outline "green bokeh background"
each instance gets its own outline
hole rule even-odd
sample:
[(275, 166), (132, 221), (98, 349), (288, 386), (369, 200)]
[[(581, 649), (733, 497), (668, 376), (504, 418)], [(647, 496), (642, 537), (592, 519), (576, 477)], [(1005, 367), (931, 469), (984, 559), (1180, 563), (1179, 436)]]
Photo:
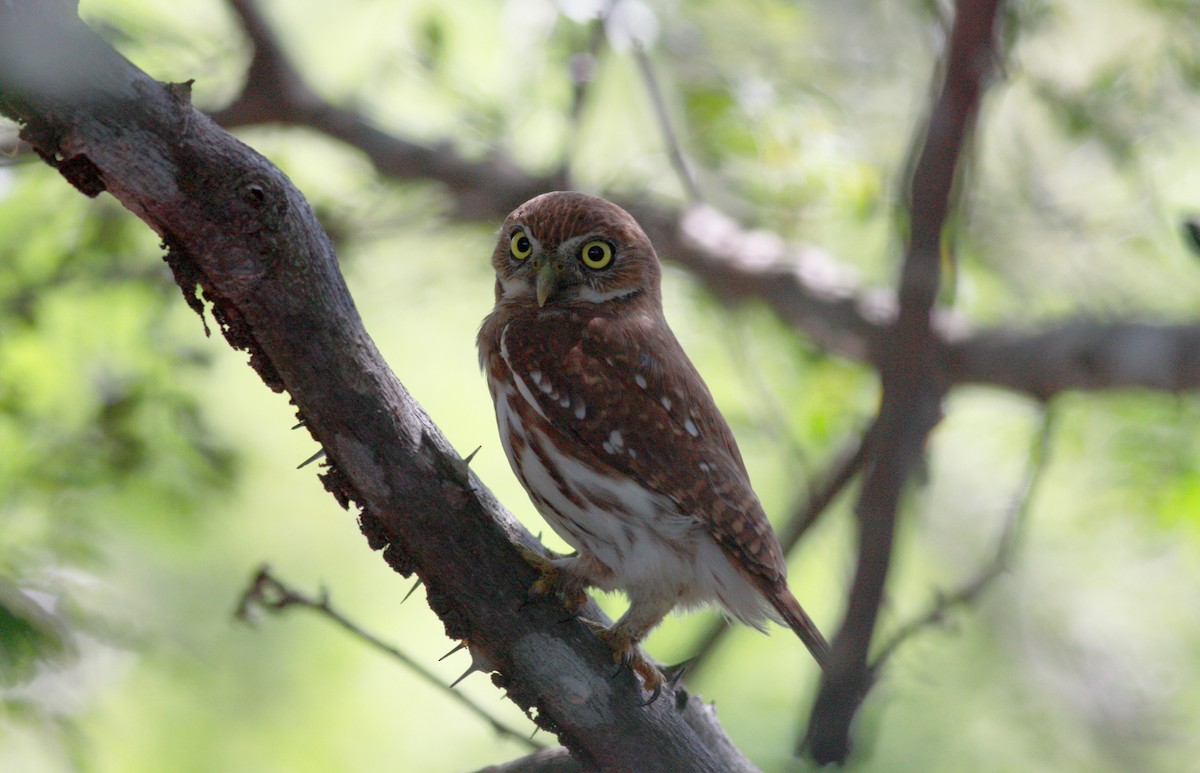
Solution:
[[(524, 754), (437, 690), (318, 617), (300, 611), (248, 627), (232, 618), (240, 594), (261, 562), (304, 590), (327, 587), (337, 608), (452, 682), (468, 665), (465, 653), (437, 661), (452, 645), (418, 592), (402, 606), (409, 584), (389, 569), (301, 461), (317, 450), (287, 405), (181, 303), (154, 235), (105, 196), (89, 202), (42, 164), (23, 158), (0, 169), (0, 771), (462, 771)], [(853, 771), (1192, 770), (1200, 749), (1200, 544), (1200, 403), (1195, 396), (1126, 392), (1058, 397), (1049, 459), (1012, 567), (972, 606), (906, 643), (864, 707)], [(1010, 5), (1006, 66), (985, 107), (957, 233), (954, 311), (972, 324), (1031, 328), (1062, 315), (1180, 321), (1196, 317), (1200, 265), (1180, 233), (1180, 221), (1200, 208), (1200, 19), (1189, 1), (1078, 0)], [(919, 126), (939, 39), (941, 3), (628, 2), (626, 12), (654, 18), (659, 33), (647, 41), (682, 141), (710, 201), (752, 225), (825, 248), (867, 287), (891, 283), (899, 252), (896, 205), (912, 131)], [(629, 49), (604, 52), (578, 126), (571, 123), (566, 58), (586, 47), (588, 27), (543, 0), (437, 2), (280, 0), (263, 6), (292, 57), (319, 93), (361, 110), (388, 130), (431, 143), (447, 139), (472, 156), (502, 149), (524, 168), (545, 173), (567, 158), (578, 187), (683, 198)], [(338, 239), (343, 268), (366, 325), (401, 380), (463, 454), (482, 445), (472, 468), (528, 526), (562, 548), (538, 519), (505, 462), (472, 341), (491, 300), (493, 223), (458, 223), (437, 187), (381, 181), (358, 153), (304, 130), (262, 127), (238, 133), (293, 177)], [(823, 354), (756, 305), (726, 309), (679, 269), (666, 267), (666, 313), (735, 429), (766, 509), (777, 521), (875, 408), (878, 387), (871, 370)], [(1040, 428), (1041, 407), (1011, 393), (974, 387), (955, 392), (929, 445), (926, 472), (908, 496), (882, 631), (894, 631), (988, 561)], [(804, 769), (789, 754), (815, 690), (816, 669), (792, 636), (737, 630), (689, 687), (712, 702), (733, 739), (765, 772)], [(218, 1), (84, 0), (81, 14), (138, 65), (163, 82), (194, 79), (197, 104), (217, 109), (236, 94), (249, 53), (233, 18)], [(792, 587), (826, 630), (835, 629), (854, 562), (850, 510), (842, 500), (791, 557)], [(668, 620), (647, 646), (663, 662), (686, 659), (712, 613)], [(524, 732), (534, 727), (481, 675), (456, 688)]]

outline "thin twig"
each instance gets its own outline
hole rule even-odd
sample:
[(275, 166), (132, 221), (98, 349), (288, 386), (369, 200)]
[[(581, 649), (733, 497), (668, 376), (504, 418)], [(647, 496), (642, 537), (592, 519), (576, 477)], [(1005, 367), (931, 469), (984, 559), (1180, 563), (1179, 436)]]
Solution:
[(632, 49), (643, 79), (665, 142), (671, 164), (684, 188), (690, 203), (694, 205), (704, 201), (690, 168), (683, 154), (677, 133), (674, 129), (650, 58), (641, 42), (635, 42)]
[(903, 643), (925, 628), (941, 623), (952, 608), (970, 604), (1002, 574), (1010, 568), (1037, 488), (1049, 463), (1049, 449), (1055, 425), (1055, 413), (1051, 405), (1044, 409), (1039, 430), (1034, 440), (1024, 474), (1010, 504), (1001, 534), (992, 557), (973, 577), (951, 593), (941, 595), (926, 613), (901, 626), (882, 648), (871, 666), (872, 670), (879, 670)]
[(332, 608), (326, 591), (322, 590), (318, 599), (314, 599), (288, 586), (272, 574), (268, 566), (262, 565), (239, 601), (236, 618), (252, 623), (255, 609), (278, 613), (292, 607), (303, 607), (319, 613), (362, 641), (393, 658), (411, 670), (424, 681), (444, 691), (454, 700), (491, 726), (498, 734), (512, 738), (530, 749), (538, 750), (546, 747), (535, 741), (524, 732), (511, 728), (474, 703), (463, 693), (448, 688), (441, 678), (395, 647), (374, 636)]

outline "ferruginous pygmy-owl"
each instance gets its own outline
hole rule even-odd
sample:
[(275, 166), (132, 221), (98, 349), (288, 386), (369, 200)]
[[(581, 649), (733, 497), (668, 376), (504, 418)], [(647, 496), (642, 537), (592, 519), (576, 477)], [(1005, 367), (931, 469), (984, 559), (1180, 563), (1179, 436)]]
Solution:
[(787, 623), (823, 666), (829, 646), (787, 587), (784, 556), (750, 481), (736, 442), (705, 384), (669, 328), (662, 309), (660, 264), (647, 235), (627, 212), (606, 200), (574, 192), (554, 192), (535, 197), (512, 212), (503, 223), (492, 259), (496, 274), (495, 305), (479, 331), (477, 345), (494, 404), (502, 444), (512, 467), (541, 515), (578, 554), (534, 562), (543, 574), (533, 591), (560, 593), (570, 608), (582, 605), (586, 587), (627, 593), (630, 608), (610, 629), (598, 629), (620, 662), (628, 663), (656, 693), (663, 675), (638, 653), (637, 644), (673, 609), (715, 602), (736, 619), (762, 630), (767, 618)]

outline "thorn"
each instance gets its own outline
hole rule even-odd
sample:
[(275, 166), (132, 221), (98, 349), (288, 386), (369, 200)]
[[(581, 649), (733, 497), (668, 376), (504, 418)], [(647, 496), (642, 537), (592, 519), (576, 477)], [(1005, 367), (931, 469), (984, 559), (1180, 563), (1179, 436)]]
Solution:
[(317, 452), (299, 465), (298, 465), (297, 469), (301, 469), (310, 464), (324, 457), (326, 451), (322, 448)]
[(295, 430), (300, 428), (306, 426), (307, 421), (302, 419), (290, 429)]
[(448, 686), (452, 689), (455, 687), (467, 677), (473, 673), (479, 671), (483, 671), (473, 662), (464, 673)]
[(463, 649), (469, 647), (465, 639), (440, 658), (438, 660), (440, 662), (444, 660), (450, 656)]
[(410, 596), (423, 584), (423, 580), (419, 577), (414, 584), (406, 594), (401, 601), (402, 605)]
[(661, 669), (662, 672), (667, 679), (667, 683), (673, 688), (679, 683), (687, 670), (697, 658), (691, 658), (677, 664), (665, 667)]
[(534, 738), (541, 728), (539, 726), (535, 725), (533, 730), (531, 734), (529, 736), (530, 741)]
[(168, 94), (177, 105), (182, 108), (186, 108), (191, 106), (191, 93), (194, 80), (189, 80), (184, 82), (174, 83), (167, 83), (163, 84)]
[(482, 447), (480, 445), (466, 457), (459, 460), (450, 461), (452, 471), (464, 486), (470, 486), (470, 472), (469, 465), (471, 461)]
[[(487, 660), (476, 649), (470, 649), (469, 640), (464, 640), (460, 646), (466, 646), (471, 655), (472, 661), (467, 670), (449, 686), (453, 688), (471, 674), (475, 672), (485, 673), (494, 669)], [(457, 651), (457, 648), (451, 652)]]

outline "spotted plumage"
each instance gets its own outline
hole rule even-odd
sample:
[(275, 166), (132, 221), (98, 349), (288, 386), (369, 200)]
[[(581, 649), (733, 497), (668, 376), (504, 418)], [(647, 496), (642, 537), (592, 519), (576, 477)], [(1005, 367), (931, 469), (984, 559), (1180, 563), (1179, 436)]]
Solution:
[(630, 597), (630, 609), (606, 634), (623, 657), (630, 658), (651, 687), (662, 679), (637, 656), (635, 646), (671, 609), (715, 602), (740, 621), (761, 628), (768, 617), (787, 622), (822, 663), (828, 646), (788, 589), (783, 554), (754, 492), (733, 436), (704, 383), (668, 326), (662, 311), (659, 262), (643, 230), (624, 210), (600, 198), (560, 191), (539, 196), (513, 211), (502, 225), (492, 261), (497, 274), (495, 307), (478, 332), (479, 357), (494, 401), (502, 443), (515, 472), (543, 517), (578, 553), (553, 562), (561, 585), (623, 591)]

